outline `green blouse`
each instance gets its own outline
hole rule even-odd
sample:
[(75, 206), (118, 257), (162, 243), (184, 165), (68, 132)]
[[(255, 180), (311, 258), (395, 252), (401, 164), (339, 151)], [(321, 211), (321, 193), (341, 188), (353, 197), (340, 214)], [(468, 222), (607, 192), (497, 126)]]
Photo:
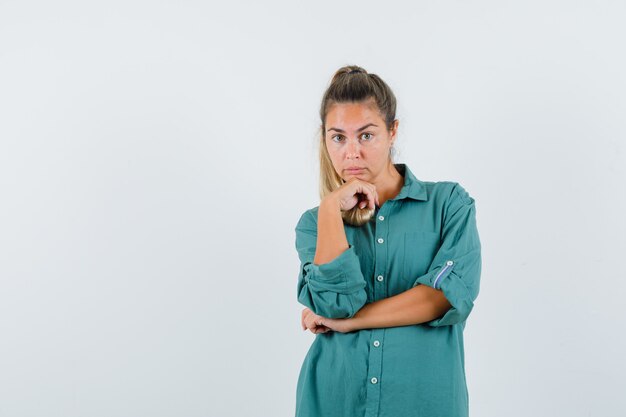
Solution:
[(448, 181), (432, 182), (418, 180), (405, 164), (394, 164), (404, 179), (404, 186), (396, 197), (385, 202), (368, 223), (360, 227), (344, 224), (349, 248), (328, 263), (317, 265), (313, 263), (316, 250), (317, 220), (318, 206), (304, 211), (297, 224), (295, 245), (301, 262), (297, 285), (298, 301), (319, 315), (331, 318), (350, 318), (367, 303), (393, 296), (421, 284), (441, 290), (452, 306), (445, 314), (428, 322), (415, 325), (360, 330), (344, 333), (332, 331), (316, 334), (301, 366), (296, 391), (296, 417), (468, 417), (468, 395), (464, 365), (463, 330), (478, 294), (481, 269), (481, 247), (477, 229), (474, 200), (460, 184)]

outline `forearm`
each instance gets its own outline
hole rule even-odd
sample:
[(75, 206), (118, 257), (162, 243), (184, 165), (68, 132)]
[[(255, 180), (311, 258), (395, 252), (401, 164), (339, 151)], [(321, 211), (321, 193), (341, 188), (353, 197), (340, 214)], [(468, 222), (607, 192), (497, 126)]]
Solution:
[(425, 285), (418, 285), (397, 295), (366, 304), (351, 318), (345, 320), (350, 320), (353, 330), (402, 326), (418, 324), (430, 321), (444, 314), (451, 306), (442, 292)]
[(339, 203), (331, 199), (324, 199), (319, 206), (318, 215), (318, 225), (316, 251), (314, 262), (317, 265), (323, 264), (329, 262), (348, 249), (349, 246), (345, 232)]

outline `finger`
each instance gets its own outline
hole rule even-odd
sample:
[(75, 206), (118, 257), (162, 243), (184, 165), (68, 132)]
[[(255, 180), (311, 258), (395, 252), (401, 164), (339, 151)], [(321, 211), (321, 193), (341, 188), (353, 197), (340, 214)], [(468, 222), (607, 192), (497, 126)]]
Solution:
[(327, 327), (323, 325), (323, 319), (319, 316), (312, 313), (305, 319), (305, 321), (306, 327), (313, 332), (320, 332), (318, 331), (320, 327)]
[(306, 321), (305, 319), (305, 324), (306, 328), (312, 331), (317, 327), (317, 323), (311, 317), (307, 317)]
[(368, 205), (369, 205), (375, 201), (375, 197), (376, 195), (375, 191), (375, 187), (373, 184), (363, 181), (363, 192), (366, 197)]
[(370, 208), (371, 210), (374, 206), (375, 202), (375, 196), (371, 190), (369, 190), (366, 207)]
[(320, 330), (320, 326), (315, 325), (317, 324), (313, 324), (309, 326), (308, 327), (308, 328), (311, 332), (315, 334), (319, 332)]
[(316, 334), (328, 332), (327, 331), (330, 329), (325, 326), (318, 326), (311, 331)]
[(377, 195), (374, 186), (370, 184), (368, 184), (365, 188), (365, 192), (367, 197), (367, 201), (365, 203), (361, 208), (365, 208), (367, 205), (370, 209), (374, 209), (377, 197)]
[(379, 204), (378, 193), (375, 186), (373, 184), (372, 187), (372, 196), (373, 194), (372, 203), (372, 209), (375, 209), (375, 206)]
[(362, 182), (359, 185), (356, 196), (358, 197), (358, 208), (363, 209), (368, 206), (371, 205), (372, 193), (368, 183)]
[(374, 187), (372, 187), (371, 194), (371, 198), (369, 199), (370, 207), (371, 209), (375, 209), (375, 207), (377, 199), (377, 193)]
[(373, 200), (375, 196), (374, 191), (373, 193), (374, 188), (373, 184), (367, 182), (356, 178), (353, 178), (349, 181), (354, 184), (353, 192), (353, 197), (356, 198), (357, 202), (355, 206), (360, 209), (363, 209), (374, 204)]

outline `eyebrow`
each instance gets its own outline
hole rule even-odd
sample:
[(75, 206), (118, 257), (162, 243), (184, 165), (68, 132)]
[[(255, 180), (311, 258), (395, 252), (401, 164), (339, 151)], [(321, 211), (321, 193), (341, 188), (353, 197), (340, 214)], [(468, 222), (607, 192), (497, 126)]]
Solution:
[[(359, 132), (371, 126), (378, 127), (378, 126), (372, 123), (370, 123), (366, 125), (356, 130)], [(345, 131), (341, 129), (333, 127), (332, 127), (328, 129), (327, 130), (328, 133), (330, 130), (334, 130), (341, 133), (345, 133)]]

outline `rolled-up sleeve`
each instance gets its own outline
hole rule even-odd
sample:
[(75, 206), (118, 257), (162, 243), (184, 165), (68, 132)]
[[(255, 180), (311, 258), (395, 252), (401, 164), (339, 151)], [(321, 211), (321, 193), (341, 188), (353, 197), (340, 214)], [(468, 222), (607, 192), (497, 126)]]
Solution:
[(481, 246), (476, 221), (476, 214), (475, 201), (459, 183), (453, 183), (452, 191), (445, 206), (441, 245), (433, 259), (427, 273), (417, 278), (413, 285), (426, 285), (442, 291), (452, 306), (441, 316), (424, 324), (434, 327), (456, 324), (465, 321), (473, 308), (474, 304), (479, 292), (481, 269)]
[(296, 235), (295, 245), (300, 259), (300, 267), (297, 285), (297, 291), (298, 301), (312, 310), (315, 314), (330, 318), (351, 318), (363, 307), (367, 299), (365, 288), (366, 284), (355, 249), (352, 245), (332, 260), (326, 263), (317, 265), (313, 263), (316, 251), (317, 237), (317, 220), (312, 212), (308, 210), (301, 217), (295, 229)]

